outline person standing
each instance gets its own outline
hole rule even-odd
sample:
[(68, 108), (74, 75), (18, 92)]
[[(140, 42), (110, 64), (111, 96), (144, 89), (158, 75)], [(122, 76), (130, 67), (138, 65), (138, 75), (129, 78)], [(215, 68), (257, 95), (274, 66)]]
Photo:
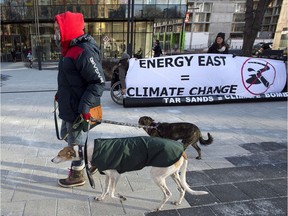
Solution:
[(32, 68), (33, 66), (33, 58), (32, 51), (33, 50), (29, 49), (27, 56), (29, 63), (29, 67)]
[(15, 62), (16, 62), (16, 50), (14, 49), (11, 50), (12, 61)]
[[(69, 146), (73, 146), (78, 145), (79, 151), (81, 153), (86, 138), (85, 134), (79, 126), (75, 129), (73, 123), (80, 117), (86, 121), (89, 121), (91, 116), (89, 112), (90, 108), (95, 107), (100, 105), (100, 99), (103, 93), (105, 85), (105, 79), (101, 63), (100, 52), (93, 37), (87, 34), (84, 34), (84, 19), (82, 13), (73, 13), (68, 11), (55, 16), (54, 28), (55, 32), (54, 37), (56, 45), (61, 49), (61, 54), (58, 66), (58, 89), (54, 99), (58, 102), (59, 110), (59, 117), (62, 119), (61, 132), (62, 139), (65, 135), (69, 135), (65, 139)], [(85, 184), (84, 171), (85, 166), (83, 160), (73, 161), (67, 178), (58, 180), (58, 184), (63, 187), (71, 187), (80, 186)]]
[(135, 55), (135, 58), (140, 59), (142, 59), (142, 48), (139, 48), (139, 49)]
[(154, 53), (153, 57), (159, 57), (162, 53), (162, 48), (161, 48), (159, 40), (156, 40), (154, 44), (154, 47), (151, 49), (155, 52)]
[(121, 91), (123, 95), (126, 94), (126, 83), (125, 81), (128, 69), (129, 69), (129, 63), (130, 55), (126, 53), (123, 53), (119, 62), (118, 66), (119, 74), (119, 78), (121, 85)]
[(228, 54), (229, 47), (228, 44), (225, 43), (225, 33), (219, 32), (216, 37), (214, 43), (209, 47), (208, 52), (209, 53), (213, 53)]

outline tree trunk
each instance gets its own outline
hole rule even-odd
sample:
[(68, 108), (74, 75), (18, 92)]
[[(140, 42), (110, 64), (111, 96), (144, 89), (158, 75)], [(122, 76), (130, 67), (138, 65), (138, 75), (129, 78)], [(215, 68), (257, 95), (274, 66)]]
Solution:
[(263, 20), (266, 9), (273, 0), (262, 0), (258, 1), (257, 7), (255, 10), (253, 9), (254, 1), (252, 0), (246, 0), (245, 24), (244, 30), (243, 45), (242, 47), (243, 55), (248, 57), (252, 56), (252, 51), (253, 45), (258, 33), (261, 29), (262, 20)]

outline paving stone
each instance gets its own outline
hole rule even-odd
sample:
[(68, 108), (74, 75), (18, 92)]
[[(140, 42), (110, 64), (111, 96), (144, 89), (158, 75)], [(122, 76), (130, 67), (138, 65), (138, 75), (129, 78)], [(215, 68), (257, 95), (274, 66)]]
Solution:
[(269, 199), (252, 201), (251, 204), (253, 207), (253, 212), (256, 214), (261, 215), (265, 215), (269, 216), (273, 215), (282, 216), (287, 216), (287, 195), (286, 197), (282, 197)]
[(26, 204), (26, 201), (16, 202), (6, 202), (1, 200), (1, 216), (23, 216), (24, 209)]
[(226, 183), (237, 182), (253, 180), (258, 179), (262, 179), (264, 176), (261, 172), (257, 172), (257, 170), (255, 170), (250, 166), (245, 166), (247, 167), (228, 168), (213, 170), (204, 170), (203, 172), (211, 178), (214, 182), (219, 183)]
[(164, 211), (154, 212), (146, 213), (145, 216), (179, 216), (179, 212), (178, 214), (177, 210), (170, 210), (168, 211)]
[(277, 195), (282, 196), (287, 196), (287, 178), (281, 178), (279, 179), (269, 179), (260, 181), (260, 183), (266, 187), (266, 186), (271, 188), (276, 194), (277, 192)]
[(206, 186), (210, 192), (222, 202), (231, 202), (235, 201), (246, 200), (250, 198), (244, 193), (232, 184), (222, 184), (220, 185), (214, 185)]
[(287, 177), (287, 171), (280, 168), (279, 168), (278, 164), (264, 164), (266, 165), (253, 166), (252, 169), (254, 172), (258, 172), (262, 173), (262, 175), (268, 178), (274, 178)]
[(186, 180), (188, 184), (189, 185), (194, 187), (199, 186), (213, 184), (215, 184), (215, 182), (208, 176), (202, 171), (188, 171), (186, 174)]
[(53, 199), (54, 200), (39, 200), (27, 201), (24, 212), (23, 216), (48, 216), (46, 215), (52, 216), (56, 216), (57, 212), (56, 209), (57, 205), (57, 201)]
[[(88, 200), (88, 199), (81, 200), (77, 199), (70, 197), (72, 198), (67, 198), (59, 199), (57, 200), (56, 215), (59, 216), (73, 216), (86, 215), (90, 215), (90, 206)], [(99, 215), (101, 215), (100, 213)], [(92, 209), (92, 206), (91, 207)]]
[(284, 163), (279, 163), (278, 162), (277, 167), (287, 173), (287, 169), (288, 165), (287, 167), (287, 161)]
[(265, 152), (255, 153), (251, 155), (240, 156), (232, 157), (227, 157), (226, 159), (230, 162), (236, 166), (251, 166), (265, 164), (273, 164), (282, 163), (286, 161), (287, 157), (287, 151), (283, 151), (277, 150), (279, 151), (269, 152)]
[(204, 206), (200, 207), (194, 207), (190, 208), (180, 209), (178, 211), (180, 215), (181, 216), (194, 216), (192, 215), (199, 216), (216, 216), (209, 206)]
[(272, 190), (272, 189), (268, 187), (264, 187), (266, 186), (260, 183), (262, 182), (256, 181), (248, 181), (250, 182), (246, 182), (234, 183), (236, 187), (252, 199), (267, 198), (276, 197), (277, 195), (277, 193)]
[[(227, 216), (236, 215), (245, 215), (266, 216), (277, 216), (286, 216), (287, 214), (287, 199), (285, 198), (278, 198), (274, 199), (266, 199), (254, 201), (239, 202), (223, 204), (210, 206), (213, 211), (217, 215), (223, 215)], [(285, 201), (285, 206), (284, 204)]]
[[(190, 205), (190, 206), (195, 207), (201, 206), (203, 205), (207, 205), (211, 204), (220, 203), (221, 201), (210, 192), (209, 194), (205, 195), (192, 195), (188, 193), (185, 193), (185, 198)], [(209, 192), (207, 188), (205, 187), (190, 187), (194, 190), (202, 191), (206, 191)]]
[(240, 146), (248, 150), (253, 153), (258, 153), (260, 151), (273, 151), (282, 150), (286, 149), (287, 151), (287, 144), (285, 145), (284, 143), (268, 142), (262, 142), (258, 143), (249, 143), (241, 144)]

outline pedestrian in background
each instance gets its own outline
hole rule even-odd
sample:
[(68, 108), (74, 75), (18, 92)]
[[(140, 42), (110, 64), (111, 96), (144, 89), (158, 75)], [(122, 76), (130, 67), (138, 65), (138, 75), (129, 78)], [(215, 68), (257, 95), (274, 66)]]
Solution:
[(11, 50), (12, 61), (15, 62), (16, 62), (16, 50), (14, 49)]
[(140, 59), (142, 59), (142, 48), (139, 48), (139, 49), (135, 55), (135, 58)]
[[(58, 101), (59, 111), (59, 116), (62, 120), (61, 133), (62, 138), (67, 134), (69, 135), (65, 139), (69, 146), (74, 146), (78, 144), (79, 152), (83, 151), (81, 147), (85, 144), (85, 134), (79, 126), (75, 129), (73, 123), (80, 117), (86, 121), (89, 121), (91, 116), (89, 110), (92, 108), (100, 105), (100, 99), (103, 93), (105, 85), (105, 79), (102, 67), (102, 63), (100, 57), (100, 52), (93, 37), (87, 34), (84, 34), (84, 19), (82, 13), (72, 13), (68, 11), (55, 16), (54, 30), (55, 30), (54, 38), (57, 46), (61, 48), (61, 54), (58, 66), (58, 89), (54, 99)], [(72, 187), (84, 185), (85, 181), (83, 170), (85, 166), (83, 160), (73, 161), (67, 178), (58, 180), (58, 184), (63, 187)]]
[(126, 83), (125, 81), (128, 69), (129, 69), (129, 63), (130, 55), (126, 53), (123, 53), (120, 60), (118, 65), (119, 73), (119, 78), (121, 85), (121, 90), (122, 94), (126, 94)]
[(159, 40), (156, 40), (154, 44), (154, 47), (151, 49), (155, 52), (154, 53), (153, 57), (159, 57), (162, 53), (162, 48), (161, 48)]
[(209, 53), (213, 53), (228, 54), (229, 47), (228, 44), (225, 43), (225, 33), (219, 32), (216, 37), (214, 43), (209, 47), (208, 52)]
[(31, 49), (29, 49), (27, 56), (29, 63), (29, 67), (32, 68), (33, 66), (33, 57)]

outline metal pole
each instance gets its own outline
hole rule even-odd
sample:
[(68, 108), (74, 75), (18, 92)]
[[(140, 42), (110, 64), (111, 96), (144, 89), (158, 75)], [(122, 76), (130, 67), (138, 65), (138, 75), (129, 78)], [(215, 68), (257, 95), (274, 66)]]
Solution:
[(128, 9), (127, 26), (127, 52), (132, 58), (132, 52), (133, 36), (133, 30), (134, 14), (134, 0), (128, 0)]
[(127, 52), (130, 56), (129, 50), (129, 46), (130, 36), (129, 31), (130, 33), (130, 8), (131, 2), (132, 1), (128, 0), (128, 4), (127, 8), (128, 6), (127, 21), (127, 43), (126, 41), (127, 45)]
[(41, 54), (40, 39), (40, 35), (39, 18), (39, 8), (38, 1), (36, 0), (34, 0), (34, 4), (35, 18), (35, 22), (36, 38), (36, 54), (38, 62), (38, 69), (41, 70), (42, 70)]
[(134, 32), (134, 0), (132, 0), (131, 11), (131, 30), (130, 35), (131, 33), (130, 38), (130, 48), (129, 53), (130, 51), (129, 55), (132, 57), (133, 46), (134, 36), (133, 38), (134, 34), (133, 36)]

